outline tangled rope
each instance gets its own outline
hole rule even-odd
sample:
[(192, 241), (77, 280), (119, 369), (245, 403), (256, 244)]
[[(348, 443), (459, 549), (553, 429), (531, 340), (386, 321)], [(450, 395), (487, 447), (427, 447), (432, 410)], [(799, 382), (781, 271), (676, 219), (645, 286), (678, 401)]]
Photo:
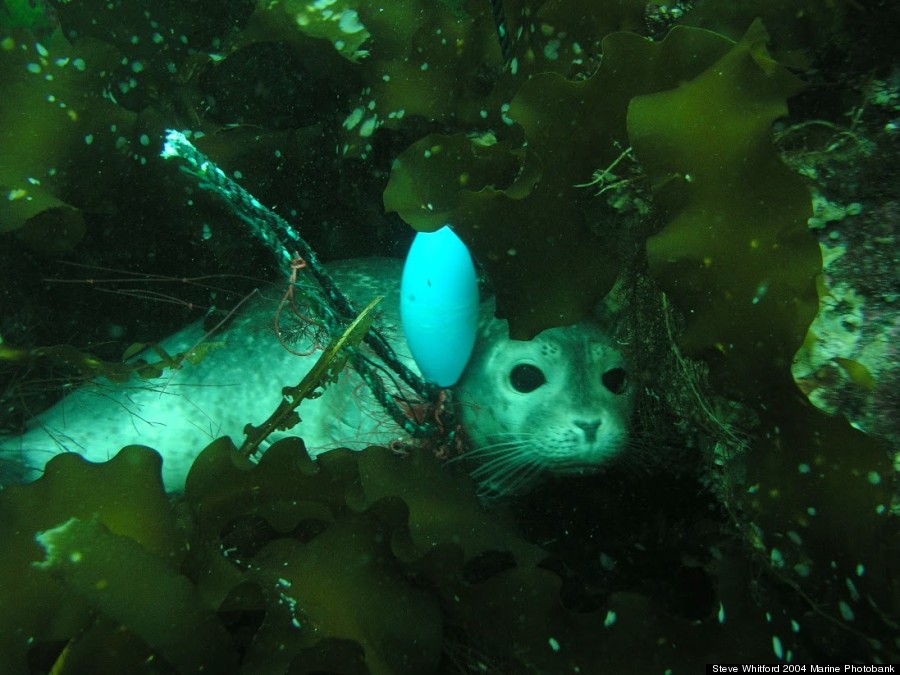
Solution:
[[(289, 278), (295, 283), (297, 260), (302, 259), (305, 268), (321, 288), (321, 294), (311, 293), (311, 297), (318, 298), (315, 309), (330, 336), (340, 335), (344, 328), (360, 312), (342, 291), (309, 245), (287, 221), (266, 207), (198, 150), (182, 132), (168, 129), (161, 154), (164, 159), (181, 159), (180, 170), (195, 180), (199, 188), (214, 192), (229, 205), (231, 211), (247, 225), (251, 233), (265, 244), (277, 257)], [(428, 444), (439, 454), (460, 444), (453, 405), (448, 405), (449, 392), (425, 381), (402, 362), (382, 333), (374, 327), (364, 336), (364, 341), (385, 365), (381, 367), (359, 350), (354, 350), (350, 361), (376, 399), (398, 425), (413, 438)], [(384, 376), (397, 377), (421, 400), (413, 402), (398, 399), (385, 384)], [(411, 414), (424, 405), (429, 414)]]

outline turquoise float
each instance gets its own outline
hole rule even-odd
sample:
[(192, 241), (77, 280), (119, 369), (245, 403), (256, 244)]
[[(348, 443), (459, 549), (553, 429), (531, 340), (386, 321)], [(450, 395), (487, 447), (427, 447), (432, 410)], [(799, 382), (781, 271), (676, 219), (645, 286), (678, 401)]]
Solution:
[(401, 284), (401, 320), (404, 333), (411, 352), (425, 379), (442, 387), (450, 387), (458, 381), (472, 353), (478, 324), (478, 289), (474, 266), (468, 249), (450, 227), (445, 225), (436, 232), (418, 232), (411, 246), (404, 267)]

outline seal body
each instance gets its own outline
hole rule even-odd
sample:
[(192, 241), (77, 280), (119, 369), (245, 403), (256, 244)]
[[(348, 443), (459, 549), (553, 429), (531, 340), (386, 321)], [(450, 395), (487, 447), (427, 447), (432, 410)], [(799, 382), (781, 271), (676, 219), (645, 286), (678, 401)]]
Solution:
[[(168, 491), (180, 491), (195, 456), (214, 439), (228, 435), (240, 446), (244, 425), (262, 423), (280, 403), (282, 387), (299, 383), (321, 352), (299, 357), (294, 352), (309, 350), (310, 343), (290, 344), (290, 352), (277, 337), (272, 323), (280, 296), (253, 300), (221, 333), (207, 337), (199, 321), (159, 343), (170, 354), (183, 352), (206, 340), (216, 344), (199, 363), (167, 371), (155, 380), (133, 379), (124, 386), (99, 379), (77, 388), (53, 407), (33, 419), (26, 434), (0, 439), (0, 456), (30, 468), (30, 477), (37, 477), (49, 458), (64, 451), (77, 452), (91, 462), (107, 461), (125, 445), (146, 445), (163, 456), (163, 481)], [(489, 305), (482, 308), (477, 348), (455, 391), (463, 427), (474, 463), (473, 474), (487, 492), (505, 494), (527, 490), (544, 471), (563, 473), (594, 469), (625, 449), (632, 398), (622, 357), (597, 324), (547, 330), (529, 343), (508, 340), (505, 322), (493, 319)], [(270, 443), (286, 435), (301, 435), (311, 456), (338, 447), (360, 449), (404, 439), (402, 430), (373, 398), (359, 376), (348, 369), (318, 398), (301, 402), (299, 427), (270, 436)], [(400, 260), (366, 259), (332, 264), (331, 270), (339, 284), (361, 307), (377, 295), (385, 295), (384, 310), (377, 323), (404, 362), (416, 370), (399, 326)]]

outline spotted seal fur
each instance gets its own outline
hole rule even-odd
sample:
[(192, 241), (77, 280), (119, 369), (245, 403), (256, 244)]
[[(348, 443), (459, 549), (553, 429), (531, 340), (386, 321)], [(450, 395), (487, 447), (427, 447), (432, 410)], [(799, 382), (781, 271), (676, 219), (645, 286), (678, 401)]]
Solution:
[[(476, 351), (455, 391), (475, 477), (485, 493), (508, 494), (529, 490), (545, 471), (560, 474), (585, 472), (602, 465), (625, 449), (633, 396), (623, 355), (595, 322), (547, 330), (529, 342), (508, 340), (505, 322), (493, 318), (490, 306), (484, 306)], [(163, 457), (163, 481), (169, 491), (180, 491), (194, 457), (213, 439), (228, 434), (239, 444), (244, 424), (262, 422), (278, 404), (282, 387), (298, 383), (319, 354), (301, 358), (283, 348), (271, 327), (277, 298), (255, 301), (218, 335), (208, 338), (222, 344), (196, 365), (186, 365), (155, 380), (133, 380), (124, 386), (98, 380), (78, 388), (53, 407), (35, 418), (24, 435), (0, 439), (0, 457), (30, 467), (30, 477), (37, 477), (46, 461), (60, 452), (74, 451), (95, 462), (107, 460), (124, 445), (139, 444), (155, 448)], [(404, 436), (398, 426), (381, 410), (356, 373), (346, 373), (319, 398), (300, 404), (301, 425), (290, 432), (302, 436), (312, 455), (337, 447), (361, 449), (374, 444), (387, 444)], [(340, 286), (359, 303), (366, 303), (376, 294), (386, 295), (379, 324), (405, 363), (415, 368), (399, 329), (399, 261), (387, 259), (365, 259), (332, 264), (331, 269)], [(205, 338), (199, 321), (159, 343), (170, 354), (186, 351)]]

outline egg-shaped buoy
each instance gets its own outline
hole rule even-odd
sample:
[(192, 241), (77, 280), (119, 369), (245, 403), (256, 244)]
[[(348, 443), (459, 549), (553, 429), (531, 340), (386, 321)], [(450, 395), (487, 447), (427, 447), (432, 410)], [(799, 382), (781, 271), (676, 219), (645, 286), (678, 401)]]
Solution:
[(400, 307), (402, 328), (412, 355), (426, 380), (442, 387), (450, 387), (458, 381), (471, 355), (477, 331), (479, 307), (477, 281), (471, 256), (466, 246), (447, 225), (436, 231), (417, 233), (408, 253), (402, 274)]

